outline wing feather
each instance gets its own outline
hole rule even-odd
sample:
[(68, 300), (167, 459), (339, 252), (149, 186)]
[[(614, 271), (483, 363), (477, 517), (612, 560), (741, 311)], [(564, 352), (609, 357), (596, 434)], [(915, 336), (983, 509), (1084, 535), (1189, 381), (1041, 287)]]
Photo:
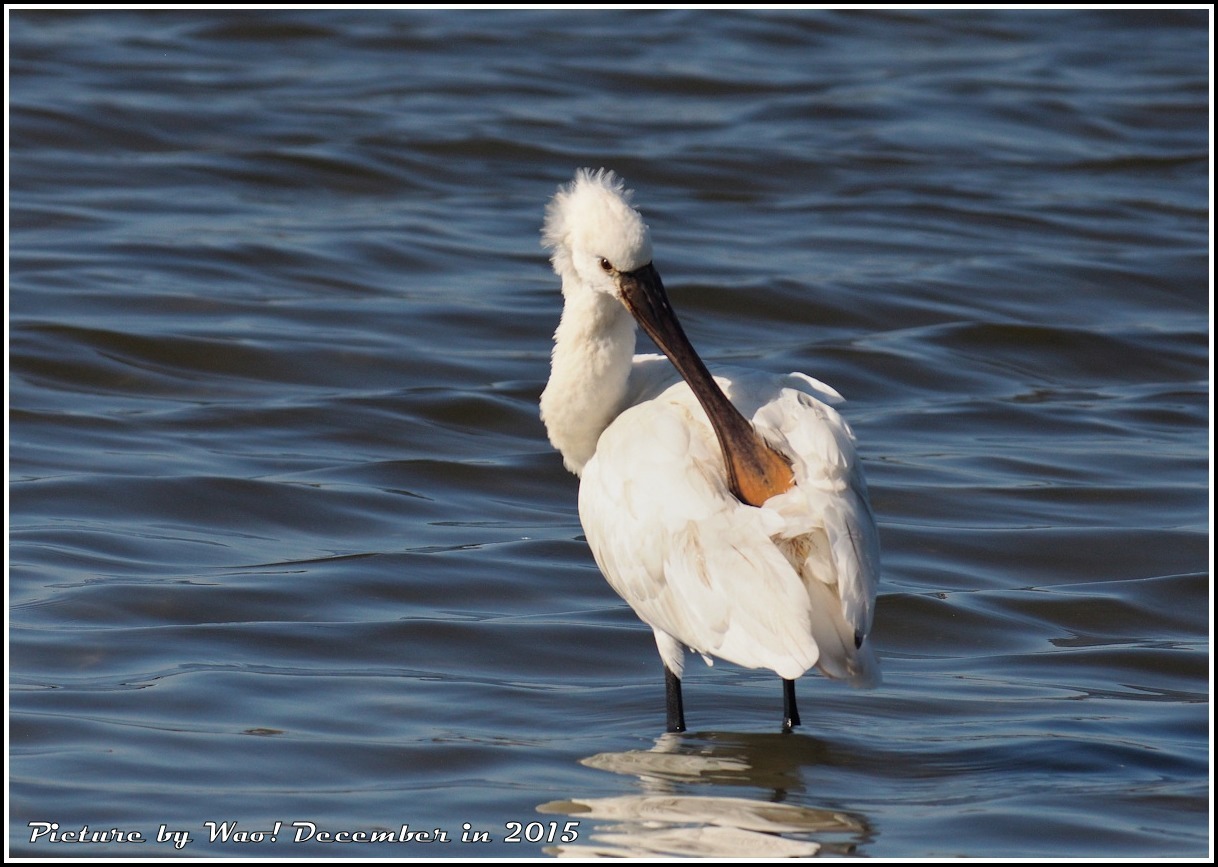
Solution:
[[(694, 650), (748, 667), (767, 667), (790, 679), (818, 664), (827, 674), (861, 683), (871, 680), (875, 666), (868, 647), (855, 644), (869, 632), (878, 565), (878, 544), (850, 428), (826, 400), (841, 399), (833, 390), (803, 375), (778, 378), (750, 375), (719, 380), (730, 398), (749, 414), (763, 435), (793, 460), (798, 486), (758, 508), (739, 503), (728, 490), (720, 447), (699, 404), (682, 382), (653, 397), (637, 391), (640, 402), (624, 411), (603, 433), (581, 480), (579, 509), (589, 544), (609, 583), (652, 628)], [(652, 365), (647, 375), (664, 384)]]

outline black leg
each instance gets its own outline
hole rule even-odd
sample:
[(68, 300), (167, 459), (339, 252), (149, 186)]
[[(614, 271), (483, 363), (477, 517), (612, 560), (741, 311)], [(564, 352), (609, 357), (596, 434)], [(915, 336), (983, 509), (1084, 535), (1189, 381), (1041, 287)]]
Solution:
[(680, 678), (665, 666), (667, 732), (684, 732), (686, 728), (684, 717)]
[(784, 695), (784, 719), (782, 729), (783, 733), (790, 733), (793, 727), (802, 724), (796, 703), (795, 688), (794, 680), (783, 679)]

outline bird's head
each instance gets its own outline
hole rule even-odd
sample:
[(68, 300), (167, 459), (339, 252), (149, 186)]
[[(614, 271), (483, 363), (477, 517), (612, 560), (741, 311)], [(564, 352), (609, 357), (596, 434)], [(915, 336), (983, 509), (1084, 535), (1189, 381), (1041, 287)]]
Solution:
[(652, 250), (649, 230), (638, 211), (631, 205), (631, 192), (626, 190), (621, 179), (613, 171), (580, 169), (571, 183), (560, 188), (548, 205), (542, 235), (543, 245), (552, 252), (551, 259), (555, 272), (564, 279), (564, 292), (576, 287), (583, 287), (622, 299), (622, 278), (651, 264)]
[(542, 234), (543, 245), (552, 251), (553, 270), (562, 278), (566, 304), (587, 316), (586, 298), (601, 296), (619, 300), (676, 367), (703, 406), (723, 448), (731, 491), (743, 502), (758, 506), (775, 494), (785, 492), (794, 483), (790, 463), (768, 446), (725, 396), (693, 348), (670, 305), (661, 279), (652, 262), (652, 249), (648, 227), (630, 203), (630, 193), (612, 171), (580, 169), (571, 183), (559, 189), (548, 206)]

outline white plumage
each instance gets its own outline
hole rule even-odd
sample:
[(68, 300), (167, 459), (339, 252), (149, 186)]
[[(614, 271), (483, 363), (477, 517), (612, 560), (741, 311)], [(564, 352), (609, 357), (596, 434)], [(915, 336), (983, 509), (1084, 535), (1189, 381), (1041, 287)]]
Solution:
[[(731, 410), (707, 385), (691, 389), (705, 373), (676, 322), (654, 269), (649, 231), (619, 179), (612, 172), (582, 170), (550, 203), (542, 237), (562, 282), (565, 304), (554, 347), (551, 376), (540, 403), (549, 436), (570, 470), (580, 475), (579, 512), (590, 547), (606, 579), (652, 629), (667, 673), (669, 730), (685, 730), (679, 683), (686, 648), (747, 667), (771, 669), (787, 682), (785, 731), (799, 722), (792, 681), (813, 667), (859, 686), (874, 682), (879, 674), (869, 641), (879, 567), (878, 538), (850, 428), (831, 405), (842, 400), (833, 389), (801, 373), (776, 376), (747, 370), (718, 370), (713, 381), (744, 418), (732, 433)], [(724, 453), (751, 436), (753, 450), (770, 453), (782, 477), (747, 504), (746, 468), (729, 472)], [(635, 355), (635, 316), (668, 355)]]

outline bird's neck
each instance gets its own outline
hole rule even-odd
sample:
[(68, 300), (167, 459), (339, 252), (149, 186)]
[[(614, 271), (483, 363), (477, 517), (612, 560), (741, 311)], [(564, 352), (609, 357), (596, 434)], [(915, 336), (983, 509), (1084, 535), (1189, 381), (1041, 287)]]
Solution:
[(594, 453), (599, 436), (622, 409), (635, 347), (636, 326), (628, 311), (614, 298), (591, 292), (568, 292), (563, 313), (555, 334), (550, 378), (541, 398), (541, 415), (551, 442), (562, 453), (566, 467), (578, 475)]

